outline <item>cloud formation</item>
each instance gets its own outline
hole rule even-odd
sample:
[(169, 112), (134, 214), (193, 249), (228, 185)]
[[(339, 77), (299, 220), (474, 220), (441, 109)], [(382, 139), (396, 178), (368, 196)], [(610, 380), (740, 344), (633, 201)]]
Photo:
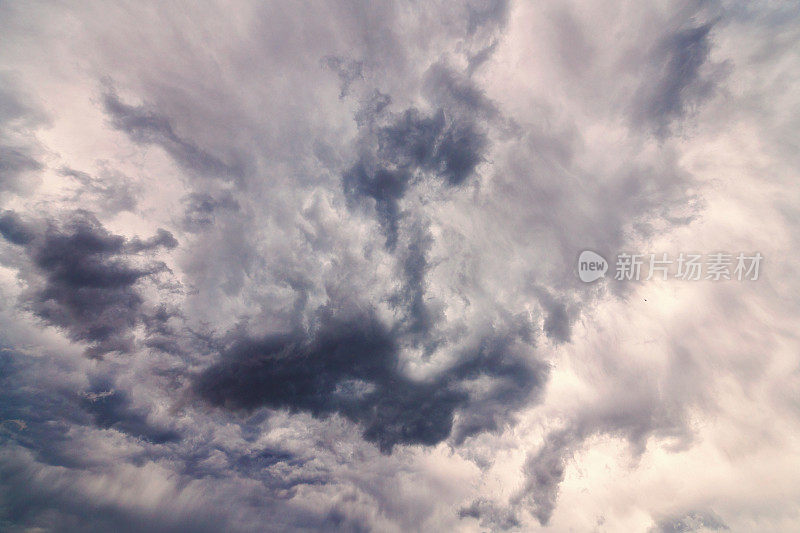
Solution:
[(98, 357), (110, 351), (128, 352), (132, 349), (130, 331), (141, 319), (143, 299), (135, 286), (141, 281), (168, 270), (164, 262), (152, 262), (138, 267), (128, 260), (128, 255), (159, 247), (174, 248), (178, 243), (169, 231), (160, 229), (157, 235), (145, 241), (136, 238), (127, 243), (122, 236), (111, 234), (89, 212), (79, 211), (57, 224), (46, 222), (38, 235), (32, 224), (26, 224), (14, 211), (6, 211), (0, 218), (0, 232), (7, 241), (23, 248), (25, 254), (42, 279), (23, 301), (35, 315), (52, 325), (65, 329), (72, 340), (91, 343), (86, 353)]
[[(797, 271), (789, 253), (798, 246), (797, 142), (798, 17), (794, 7), (721, 2), (532, 3), (517, 1), (286, 3), (244, 1), (185, 5), (86, 2), (80, 6), (0, 4), (0, 184), (0, 527), (9, 531), (536, 531), (797, 531), (798, 338)], [(756, 283), (613, 280), (616, 253), (721, 252), (763, 253), (766, 265)], [(609, 260), (609, 274), (593, 283), (580, 282), (574, 264), (583, 250), (592, 250)]]
[[(322, 310), (318, 330), (308, 339), (292, 333), (255, 340), (238, 340), (220, 362), (204, 371), (196, 383), (199, 394), (213, 404), (230, 408), (252, 409), (263, 406), (309, 412), (317, 417), (338, 413), (363, 426), (364, 439), (377, 443), (382, 451), (390, 453), (396, 444), (434, 445), (450, 437), (456, 411), (466, 410), (467, 426), (461, 430), (462, 438), (488, 429), (497, 429), (503, 414), (526, 401), (544, 384), (547, 368), (529, 362), (514, 352), (513, 338), (486, 339), (477, 347), (434, 377), (423, 380), (410, 380), (399, 367), (398, 345), (393, 333), (368, 312), (344, 319), (331, 315), (331, 310)], [(480, 394), (472, 394), (464, 387), (467, 382), (482, 378), (491, 380)]]

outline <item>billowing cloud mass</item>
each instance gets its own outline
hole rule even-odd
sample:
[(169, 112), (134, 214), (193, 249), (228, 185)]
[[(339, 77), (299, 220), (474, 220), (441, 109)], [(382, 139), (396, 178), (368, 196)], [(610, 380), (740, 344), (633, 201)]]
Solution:
[[(798, 237), (800, 14), (794, 5), (722, 1), (692, 2), (358, 1), (342, 2), (208, 2), (186, 5), (139, 2), (60, 4), (0, 3), (0, 423), (0, 529), (5, 531), (796, 531), (800, 528), (800, 377)], [(674, 270), (649, 277), (650, 257), (731, 254), (731, 280), (681, 279)], [(578, 278), (578, 256), (589, 249), (609, 261), (606, 276), (587, 284)], [(641, 279), (618, 279), (618, 256), (643, 254)], [(734, 270), (738, 254), (763, 257), (757, 279), (738, 279)]]

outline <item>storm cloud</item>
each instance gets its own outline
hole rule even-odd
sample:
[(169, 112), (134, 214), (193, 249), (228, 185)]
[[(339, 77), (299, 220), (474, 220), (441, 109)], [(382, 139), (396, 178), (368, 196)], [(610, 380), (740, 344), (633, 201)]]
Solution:
[[(198, 393), (213, 404), (229, 408), (252, 409), (263, 406), (308, 412), (318, 417), (338, 413), (362, 426), (364, 438), (379, 445), (381, 451), (390, 452), (396, 444), (433, 445), (450, 437), (456, 411), (483, 411), (469, 418), (466, 436), (497, 427), (504, 413), (530, 399), (533, 393), (540, 390), (546, 379), (546, 367), (525, 360), (513, 352), (511, 339), (487, 339), (471, 353), (466, 354), (453, 364), (428, 380), (411, 380), (401, 371), (396, 336), (370, 312), (343, 320), (323, 310), (318, 329), (309, 337), (295, 333), (238, 341), (222, 356), (222, 360), (203, 372), (196, 383)], [(465, 382), (486, 377), (493, 381), (479, 398), (464, 388)]]
[(12, 211), (7, 211), (0, 218), (0, 232), (7, 241), (22, 247), (31, 264), (42, 277), (42, 282), (23, 299), (34, 314), (48, 323), (66, 330), (71, 339), (90, 343), (87, 353), (96, 356), (112, 351), (128, 351), (132, 348), (130, 332), (141, 319), (143, 299), (137, 289), (138, 282), (169, 270), (164, 262), (152, 262), (136, 265), (128, 260), (128, 255), (163, 246), (174, 248), (178, 243), (170, 233), (163, 229), (154, 237), (144, 242), (136, 238), (127, 243), (124, 237), (110, 233), (89, 212), (77, 212), (60, 224), (41, 223), (44, 227), (39, 233)]
[(344, 173), (343, 185), (348, 196), (355, 199), (371, 199), (374, 203), (374, 210), (385, 235), (387, 248), (393, 249), (397, 243), (399, 222), (402, 215), (402, 199), (416, 182), (428, 179), (438, 180), (450, 187), (460, 186), (472, 173), (483, 159), (488, 143), (486, 135), (472, 120), (450, 113), (441, 107), (426, 115), (414, 107), (385, 118), (381, 114), (384, 105), (374, 109), (366, 108), (360, 117), (364, 124), (364, 138), (361, 142), (362, 154), (354, 165)]

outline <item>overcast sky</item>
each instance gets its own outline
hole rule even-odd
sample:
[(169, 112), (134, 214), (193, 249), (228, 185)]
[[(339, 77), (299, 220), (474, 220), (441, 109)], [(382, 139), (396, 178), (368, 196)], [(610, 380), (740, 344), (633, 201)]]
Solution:
[[(0, 528), (4, 531), (643, 531), (800, 531), (800, 187), (800, 7), (793, 1), (530, 2), (525, 0), (281, 2), (0, 2)], [(671, 270), (666, 278), (614, 280), (620, 253), (660, 256), (730, 254), (761, 255), (757, 279), (685, 280)], [(606, 276), (587, 284), (578, 277), (578, 255), (594, 250), (609, 262)]]

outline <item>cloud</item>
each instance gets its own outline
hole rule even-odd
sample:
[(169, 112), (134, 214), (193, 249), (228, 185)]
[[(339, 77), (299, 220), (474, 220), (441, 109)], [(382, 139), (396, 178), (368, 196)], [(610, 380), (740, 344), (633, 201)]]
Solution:
[(45, 151), (35, 136), (36, 130), (47, 123), (48, 119), (33, 99), (28, 95), (18, 77), (9, 72), (0, 70), (0, 193), (5, 191), (22, 192), (29, 188), (25, 182), (32, 180), (44, 166)]
[(129, 252), (134, 254), (159, 248), (172, 249), (176, 248), (179, 244), (172, 233), (162, 228), (159, 228), (156, 235), (144, 241), (137, 237), (135, 237), (128, 243), (127, 248)]
[(184, 227), (189, 231), (199, 231), (205, 227), (213, 225), (215, 220), (215, 214), (221, 211), (235, 211), (240, 208), (239, 204), (233, 197), (229, 191), (217, 198), (207, 193), (192, 193), (185, 198), (185, 212), (183, 220)]
[(470, 3), (467, 4), (468, 16), (468, 33), (473, 33), (478, 29), (484, 27), (502, 26), (508, 14), (509, 4), (507, 0), (488, 0), (490, 1)]
[(376, 215), (386, 236), (387, 247), (391, 249), (397, 244), (398, 228), (402, 214), (401, 202), (410, 187), (420, 180), (435, 178), (452, 187), (457, 187), (473, 174), (476, 168), (483, 160), (489, 144), (486, 135), (467, 113), (491, 106), (479, 91), (465, 81), (456, 83), (453, 75), (443, 66), (436, 66), (428, 76), (433, 86), (443, 86), (443, 92), (454, 100), (455, 104), (447, 104), (427, 114), (413, 107), (384, 118), (383, 110), (390, 100), (385, 100), (375, 107), (365, 107), (359, 112), (362, 123), (361, 155), (358, 160), (344, 175), (343, 183), (346, 194), (353, 199), (373, 199)]
[(112, 428), (123, 433), (157, 444), (179, 440), (180, 436), (176, 431), (155, 427), (148, 422), (146, 414), (143, 410), (132, 407), (130, 401), (125, 392), (114, 390), (110, 383), (98, 383), (87, 393), (82, 407), (91, 414), (97, 427), (108, 429)]
[(14, 487), (15, 491), (4, 491), (0, 497), (4, 511), (0, 522), (7, 531), (24, 531), (32, 528), (55, 529), (68, 532), (113, 530), (134, 532), (144, 530), (161, 532), (196, 531), (214, 531), (223, 524), (212, 512), (199, 510), (189, 513), (185, 512), (171, 513), (157, 511), (144, 513), (132, 506), (120, 505), (116, 502), (87, 498), (84, 494), (71, 490), (74, 486), (69, 480), (30, 462), (23, 454), (15, 454), (6, 450), (0, 456), (0, 466), (6, 486)]
[(130, 179), (117, 175), (105, 169), (101, 178), (96, 178), (85, 172), (72, 169), (68, 167), (63, 167), (58, 171), (61, 175), (73, 178), (79, 185), (72, 200), (79, 204), (90, 203), (97, 208), (109, 213), (117, 213), (121, 211), (133, 211), (137, 204), (137, 197), (140, 193), (139, 188), (134, 185)]
[[(431, 379), (423, 380), (410, 379), (402, 372), (398, 355), (398, 343), (393, 333), (370, 312), (362, 312), (345, 320), (322, 309), (319, 327), (311, 336), (293, 332), (261, 339), (239, 339), (223, 355), (221, 361), (206, 369), (197, 379), (196, 390), (201, 397), (220, 407), (251, 410), (262, 406), (293, 411), (306, 411), (320, 418), (336, 412), (362, 426), (364, 438), (379, 445), (381, 450), (388, 453), (398, 444), (433, 445), (448, 438), (453, 428), (455, 412), (464, 410), (468, 416), (476, 409), (465, 435), (495, 429), (502, 414), (525, 401), (543, 385), (546, 374), (545, 367), (528, 363), (511, 352), (511, 340), (488, 340)], [(462, 387), (466, 382), (486, 376), (494, 381), (481, 397), (472, 396)]]
[(701, 102), (711, 96), (724, 72), (721, 65), (715, 65), (710, 62), (711, 42), (709, 36), (713, 28), (714, 22), (708, 22), (697, 26), (677, 30), (665, 36), (653, 48), (647, 62), (650, 73), (638, 90), (634, 100), (634, 118), (638, 121), (650, 125), (659, 135), (664, 136), (671, 123), (682, 118)]
[(128, 243), (124, 237), (108, 232), (93, 215), (85, 211), (77, 211), (59, 224), (50, 223), (38, 234), (14, 212), (6, 212), (0, 220), (0, 231), (5, 239), (14, 244), (22, 246), (32, 265), (42, 277), (42, 283), (36, 283), (24, 300), (25, 305), (37, 316), (52, 325), (65, 329), (72, 340), (91, 343), (86, 353), (98, 357), (110, 351), (128, 351), (132, 349), (131, 331), (141, 319), (143, 299), (137, 288), (138, 283), (168, 270), (164, 263), (156, 261), (136, 267), (128, 258), (128, 253), (135, 253), (160, 247), (174, 248), (178, 243), (169, 232), (162, 230), (153, 238), (143, 242), (137, 238)]
[(326, 56), (323, 60), (323, 65), (335, 71), (341, 82), (340, 98), (344, 98), (348, 93), (350, 89), (350, 85), (356, 80), (363, 79), (363, 68), (364, 66), (362, 61), (349, 60), (345, 58), (337, 56)]
[(518, 498), (524, 498), (531, 509), (533, 514), (541, 525), (547, 525), (557, 504), (559, 486), (564, 478), (567, 460), (574, 444), (570, 441), (573, 437), (567, 432), (558, 432), (547, 435), (545, 442), (536, 454), (529, 457), (524, 467), (524, 472), (526, 476), (526, 484)]
[(461, 508), (458, 513), (459, 518), (463, 519), (472, 518), (477, 519), (482, 527), (489, 527), (493, 529), (508, 530), (520, 527), (521, 523), (512, 511), (506, 508), (500, 507), (490, 501), (479, 499), (473, 502), (468, 506)]
[(212, 154), (180, 136), (175, 132), (169, 119), (146, 105), (134, 106), (123, 103), (115, 91), (111, 89), (102, 94), (105, 112), (110, 116), (113, 127), (127, 134), (136, 143), (149, 145), (154, 144), (163, 148), (177, 163), (202, 176), (208, 176), (226, 180), (240, 178), (245, 171), (243, 162), (229, 164)]
[[(796, 271), (785, 252), (797, 248), (795, 73), (800, 71), (795, 14), (785, 7), (674, 0), (656, 6), (639, 2), (533, 4), (519, 1), (400, 2), (359, 0), (305, 5), (239, 1), (153, 8), (146, 3), (24, 6), (0, 2), (0, 70), (0, 530), (302, 530), (405, 531), (550, 529), (568, 531), (797, 530), (797, 421), (796, 334)], [(760, 251), (769, 260), (761, 278), (752, 284), (583, 282), (575, 274), (575, 260), (587, 248), (613, 261), (616, 252)]]
[(25, 245), (33, 241), (35, 235), (32, 229), (25, 225), (17, 213), (6, 210), (0, 218), (0, 232), (5, 239), (14, 244), (19, 245)]
[(671, 533), (704, 531), (717, 531), (729, 529), (713, 511), (691, 511), (679, 516), (667, 517), (660, 520), (657, 525), (652, 531), (660, 533)]
[[(115, 390), (107, 378), (93, 377), (94, 384), (85, 389), (71, 365), (62, 363), (61, 368), (52, 368), (47, 360), (37, 359), (6, 348), (0, 358), (3, 374), (3, 406), (0, 412), (2, 421), (19, 420), (13, 427), (3, 424), (0, 438), (7, 447), (12, 443), (28, 451), (42, 464), (67, 469), (84, 470), (102, 466), (106, 459), (103, 451), (95, 455), (87, 454), (84, 447), (93, 448), (97, 430), (112, 430), (131, 437), (132, 441), (145, 446), (175, 443), (181, 438), (177, 431), (151, 422), (149, 407), (135, 407), (128, 393)], [(41, 394), (39, 389), (45, 385), (50, 394)], [(148, 453), (142, 449), (137, 455), (147, 457)]]

